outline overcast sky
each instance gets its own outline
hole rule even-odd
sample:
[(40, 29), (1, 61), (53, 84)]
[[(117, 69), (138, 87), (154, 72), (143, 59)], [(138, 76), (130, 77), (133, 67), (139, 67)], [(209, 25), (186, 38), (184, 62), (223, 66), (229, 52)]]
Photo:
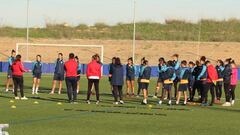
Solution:
[[(30, 0), (30, 26), (37, 27), (44, 27), (46, 22), (59, 23), (67, 22), (68, 23), (74, 25), (81, 23), (92, 25), (97, 22), (103, 22), (109, 24), (115, 24), (119, 22), (132, 22), (133, 18), (133, 0)], [(143, 21), (164, 22), (165, 19), (183, 19), (188, 21), (192, 21), (196, 22), (200, 18), (224, 19), (235, 18), (240, 19), (240, 13), (239, 9), (240, 5), (240, 0), (136, 0), (137, 4), (136, 8), (137, 12), (136, 15), (137, 21)], [(26, 27), (26, 10), (27, 0), (0, 0), (0, 26), (7, 25), (18, 27)]]

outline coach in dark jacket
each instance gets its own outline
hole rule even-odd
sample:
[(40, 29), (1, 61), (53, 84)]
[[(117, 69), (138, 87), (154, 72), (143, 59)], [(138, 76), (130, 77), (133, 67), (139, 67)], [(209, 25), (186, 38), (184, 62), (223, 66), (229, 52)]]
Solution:
[(232, 59), (230, 58), (228, 59), (226, 59), (225, 62), (225, 67), (223, 71), (223, 77), (224, 87), (226, 102), (230, 102), (230, 88), (231, 90), (230, 85), (231, 81), (232, 69), (230, 63)]
[[(115, 104), (120, 104), (118, 103), (122, 104), (125, 103), (122, 100), (122, 89), (124, 82), (124, 70), (120, 60), (120, 58), (116, 58), (115, 63), (112, 67), (112, 73), (111, 84), (113, 87), (114, 103)], [(120, 99), (120, 101), (118, 101), (118, 96)]]

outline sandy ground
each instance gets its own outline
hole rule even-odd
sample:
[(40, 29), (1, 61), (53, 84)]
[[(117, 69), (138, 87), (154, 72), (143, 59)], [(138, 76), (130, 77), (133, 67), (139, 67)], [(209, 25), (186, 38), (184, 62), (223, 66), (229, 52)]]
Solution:
[[(189, 61), (190, 60), (194, 61), (198, 58), (197, 53), (198, 47), (198, 42), (172, 41), (136, 41), (136, 63), (139, 64), (141, 57), (146, 57), (149, 61), (151, 65), (156, 65), (160, 56), (170, 60), (172, 54), (177, 53), (180, 55), (180, 59)], [(132, 40), (103, 40), (69, 39), (31, 39), (31, 43), (61, 44), (76, 44), (83, 45), (81, 44), (94, 45), (104, 45), (104, 63), (109, 63), (112, 56), (116, 56), (122, 58), (122, 63), (126, 63), (127, 58), (132, 56)], [(32, 46), (34, 47), (29, 47), (29, 60), (34, 60), (36, 54), (41, 54), (44, 62), (53, 62), (56, 58), (58, 52), (64, 53), (66, 59), (68, 53), (72, 52), (76, 53), (79, 57), (82, 63), (88, 63), (93, 53), (101, 53), (101, 49), (91, 48), (69, 47), (36, 47)], [(211, 60), (221, 59), (225, 59), (231, 57), (240, 65), (240, 43), (230, 42), (201, 42), (199, 54), (207, 56)], [(22, 43), (26, 42), (24, 38), (0, 38), (0, 61), (6, 61), (7, 57), (4, 55), (10, 55), (11, 49), (16, 49), (16, 43)], [(19, 53), (22, 54), (24, 60), (26, 60), (26, 46), (19, 47)]]

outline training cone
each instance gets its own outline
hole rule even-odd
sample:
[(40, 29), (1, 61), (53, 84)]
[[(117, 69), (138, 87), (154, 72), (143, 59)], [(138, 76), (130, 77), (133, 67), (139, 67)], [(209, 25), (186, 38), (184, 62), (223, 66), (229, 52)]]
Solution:
[(39, 104), (39, 102), (37, 101), (35, 101), (34, 104)]
[(62, 103), (60, 102), (58, 102), (57, 105), (62, 105)]
[(152, 105), (148, 105), (149, 109), (150, 108), (154, 107)]
[(11, 100), (8, 102), (13, 103), (14, 103), (14, 100)]
[(11, 108), (14, 109), (17, 107), (14, 105), (12, 105)]

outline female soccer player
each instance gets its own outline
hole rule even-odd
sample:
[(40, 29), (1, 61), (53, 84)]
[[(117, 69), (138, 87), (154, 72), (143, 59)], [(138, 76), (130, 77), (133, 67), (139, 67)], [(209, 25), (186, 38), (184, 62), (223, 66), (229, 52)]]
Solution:
[(163, 101), (166, 94), (166, 90), (169, 94), (169, 100), (168, 105), (172, 105), (172, 94), (171, 90), (173, 83), (173, 82), (176, 78), (176, 75), (174, 69), (174, 65), (173, 61), (168, 61), (167, 63), (167, 67), (164, 67), (162, 70), (163, 72), (162, 76), (163, 74), (163, 81), (164, 79), (163, 83), (164, 81), (163, 86), (164, 88), (162, 92), (162, 95), (159, 102), (157, 103), (160, 105), (161, 105)]
[(200, 81), (200, 85), (201, 101), (202, 105), (204, 106), (208, 105), (204, 100), (205, 96), (204, 98), (204, 92), (206, 91), (207, 83), (207, 68), (205, 64), (206, 60), (206, 57), (204, 56), (203, 55), (200, 59), (201, 68), (201, 72), (200, 73), (197, 77), (197, 80)]
[(131, 89), (131, 96), (134, 96), (134, 87), (135, 73), (136, 69), (133, 63), (133, 59), (131, 58), (128, 59), (128, 64), (126, 66), (126, 76), (127, 90), (127, 96), (128, 96), (130, 95), (130, 91)]
[[(25, 100), (29, 99), (25, 97), (24, 94), (24, 89), (23, 91), (24, 85), (23, 72), (27, 72), (30, 71), (24, 68), (22, 63), (21, 60), (21, 55), (17, 55), (16, 58), (11, 67), (12, 68), (12, 72), (14, 85), (14, 92), (15, 98), (16, 100), (21, 99), (21, 100)], [(21, 98), (19, 98), (17, 93), (18, 91), (18, 87), (20, 90)]]
[(190, 74), (189, 78), (188, 79), (189, 82), (188, 83), (189, 97), (188, 101), (189, 100), (191, 103), (193, 101), (192, 97), (193, 93), (193, 88), (195, 80), (194, 73), (193, 75), (195, 67), (195, 63), (191, 61), (190, 61), (188, 65), (189, 65), (189, 69), (191, 73)]
[(143, 66), (140, 73), (141, 77), (140, 84), (141, 82), (141, 89), (143, 90), (143, 94), (144, 98), (142, 102), (142, 104), (146, 105), (147, 104), (148, 92), (148, 87), (150, 82), (151, 72), (151, 68), (148, 64), (148, 61), (146, 60), (143, 61)]
[(193, 71), (192, 74), (194, 78), (194, 82), (191, 94), (190, 95), (190, 101), (194, 101), (194, 98), (196, 90), (197, 90), (199, 100), (198, 98), (198, 101), (201, 102), (201, 91), (200, 93), (201, 89), (201, 80), (198, 80), (198, 76), (199, 76), (201, 72), (203, 67), (202, 66), (200, 62), (201, 61), (196, 61), (196, 66), (195, 66)]
[(235, 91), (238, 81), (238, 69), (236, 65), (234, 60), (231, 61), (232, 73), (231, 78), (230, 93), (230, 98), (232, 99), (231, 103), (232, 107), (235, 103)]
[(88, 64), (87, 68), (87, 72), (86, 74), (88, 81), (88, 85), (87, 100), (87, 104), (90, 104), (90, 99), (92, 86), (94, 85), (95, 90), (96, 94), (96, 100), (97, 98), (96, 104), (99, 104), (100, 100), (99, 99), (99, 81), (101, 77), (101, 64), (98, 62), (101, 62), (97, 59), (99, 59), (97, 54), (93, 56), (92, 57), (92, 61)]
[(180, 101), (181, 95), (183, 92), (184, 96), (184, 105), (188, 104), (187, 103), (187, 93), (188, 85), (189, 81), (188, 80), (191, 73), (190, 69), (187, 66), (187, 61), (183, 60), (181, 63), (180, 76), (179, 75), (180, 83), (178, 89), (179, 90), (178, 93), (176, 104), (178, 105)]
[(222, 94), (223, 79), (223, 76), (224, 64), (222, 60), (217, 60), (217, 66), (215, 67), (217, 71), (218, 75), (218, 80), (215, 87), (216, 94), (216, 98), (215, 103), (220, 103), (221, 98)]
[(61, 94), (62, 86), (62, 82), (64, 79), (64, 64), (63, 55), (64, 54), (60, 53), (59, 52), (58, 57), (55, 63), (55, 68), (53, 80), (52, 90), (50, 94), (54, 94), (55, 89), (57, 81), (59, 81), (59, 89), (58, 94)]
[(141, 86), (141, 81), (140, 83), (141, 77), (141, 72), (143, 65), (143, 63), (145, 59), (145, 58), (144, 56), (141, 60), (141, 64), (139, 68), (138, 73), (139, 77), (138, 75), (138, 81), (137, 79), (138, 83), (138, 88), (137, 97), (141, 96), (140, 95), (141, 89), (142, 91)]
[(80, 87), (80, 76), (82, 68), (82, 64), (81, 66), (78, 56), (75, 56), (75, 61), (76, 61), (78, 65), (77, 74), (77, 93), (79, 93)]
[(178, 89), (178, 84), (179, 80), (180, 70), (181, 61), (179, 59), (179, 54), (175, 54), (171, 57), (173, 58), (173, 63), (174, 67), (173, 65), (175, 71), (176, 77), (174, 81), (174, 97), (176, 98), (177, 97)]
[(231, 81), (232, 70), (231, 63), (232, 59), (230, 58), (229, 58), (225, 60), (225, 67), (223, 71), (223, 75), (224, 89), (225, 93), (226, 101), (222, 106), (231, 106), (230, 99), (230, 91), (231, 87), (230, 89)]
[(38, 94), (39, 87), (42, 73), (42, 68), (41, 55), (37, 55), (36, 57), (36, 61), (34, 62), (32, 67), (33, 79), (32, 94)]
[[(122, 96), (122, 89), (124, 82), (124, 70), (119, 57), (115, 59), (115, 63), (112, 67), (112, 73), (111, 84), (113, 87), (114, 105), (115, 104), (124, 104)], [(118, 96), (119, 98), (121, 100), (118, 100)]]
[[(11, 55), (8, 59), (8, 68), (7, 77), (6, 88), (6, 92), (10, 91), (9, 90), (9, 86), (11, 82), (12, 78), (12, 65), (15, 60), (16, 53), (15, 50), (12, 50), (11, 53)], [(13, 87), (13, 91), (14, 89), (14, 83), (12, 85)]]
[(161, 89), (159, 88), (163, 86), (162, 71), (161, 72), (162, 67), (166, 64), (165, 60), (162, 56), (161, 58), (159, 58), (158, 70), (158, 74), (159, 73), (156, 87), (154, 96), (153, 97), (153, 98), (157, 98), (159, 90)]

